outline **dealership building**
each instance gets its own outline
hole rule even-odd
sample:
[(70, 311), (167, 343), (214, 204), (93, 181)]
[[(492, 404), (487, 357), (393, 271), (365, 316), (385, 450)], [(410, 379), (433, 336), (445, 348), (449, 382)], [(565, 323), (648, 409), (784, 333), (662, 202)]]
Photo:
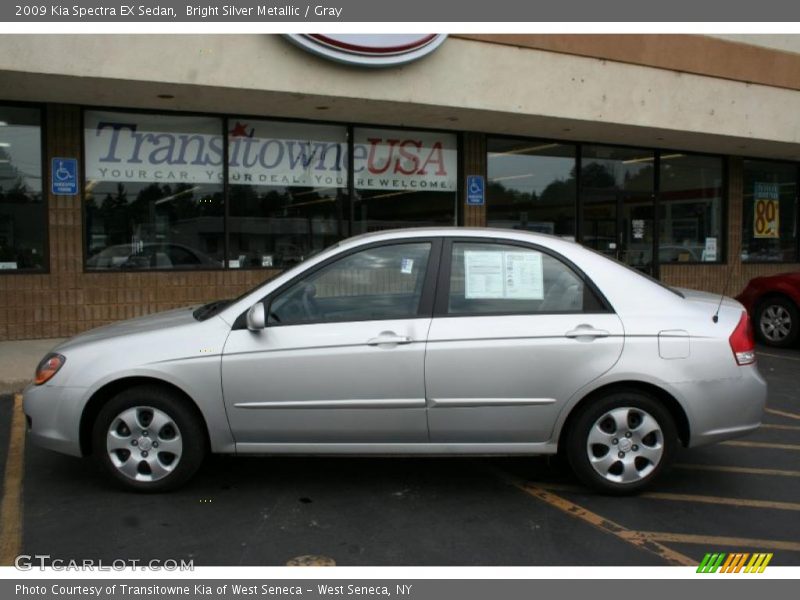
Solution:
[(394, 37), (391, 49), (321, 36), (237, 35), (9, 35), (0, 37), (0, 340), (62, 337), (123, 318), (234, 296), (345, 237), (397, 227), (438, 226), (501, 227), (571, 238), (671, 284), (736, 295), (751, 277), (800, 269), (798, 186), (800, 175), (800, 35), (478, 35)]

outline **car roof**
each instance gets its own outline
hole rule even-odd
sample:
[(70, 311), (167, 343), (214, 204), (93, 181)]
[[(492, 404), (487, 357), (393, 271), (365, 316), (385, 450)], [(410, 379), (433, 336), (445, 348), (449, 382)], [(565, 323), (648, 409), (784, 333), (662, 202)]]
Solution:
[(423, 227), (392, 229), (366, 233), (347, 238), (340, 242), (338, 246), (361, 245), (370, 241), (432, 237), (469, 237), (493, 239), (506, 239), (533, 242), (539, 241), (547, 245), (560, 244), (568, 244), (572, 246), (580, 246), (573, 239), (547, 234), (514, 229), (474, 227), (448, 226), (446, 227)]

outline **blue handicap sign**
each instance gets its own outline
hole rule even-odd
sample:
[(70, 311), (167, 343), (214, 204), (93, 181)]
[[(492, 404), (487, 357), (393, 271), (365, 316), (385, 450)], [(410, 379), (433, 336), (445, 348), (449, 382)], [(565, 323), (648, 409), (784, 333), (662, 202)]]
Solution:
[(467, 205), (480, 206), (485, 204), (485, 181), (483, 176), (479, 175), (469, 175), (467, 178)]
[(51, 166), (51, 190), (54, 195), (74, 195), (78, 194), (78, 163), (77, 159), (71, 158), (53, 158)]

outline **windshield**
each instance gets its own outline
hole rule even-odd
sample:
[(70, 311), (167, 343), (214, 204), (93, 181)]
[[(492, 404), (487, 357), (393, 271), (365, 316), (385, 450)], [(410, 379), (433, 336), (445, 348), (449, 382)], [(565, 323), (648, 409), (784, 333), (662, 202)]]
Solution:
[(193, 313), (194, 318), (199, 321), (203, 321), (216, 315), (229, 306), (239, 301), (259, 288), (277, 277), (286, 273), (291, 272), (305, 264), (305, 262), (313, 256), (319, 253), (319, 250), (312, 253), (302, 262), (285, 271), (278, 271), (245, 291), (238, 296), (231, 299), (215, 300), (196, 309)]

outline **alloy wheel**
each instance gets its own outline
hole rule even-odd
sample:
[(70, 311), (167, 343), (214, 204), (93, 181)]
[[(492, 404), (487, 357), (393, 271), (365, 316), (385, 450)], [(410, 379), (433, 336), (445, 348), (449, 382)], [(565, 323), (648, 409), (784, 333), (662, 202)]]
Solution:
[(759, 321), (759, 325), (761, 332), (766, 339), (773, 342), (782, 342), (789, 334), (792, 327), (792, 321), (791, 316), (787, 310), (782, 306), (775, 304), (771, 304), (765, 308), (761, 313)]
[(635, 407), (619, 407), (610, 410), (598, 418), (590, 429), (586, 446), (589, 462), (594, 470), (601, 476), (610, 482), (627, 484), (641, 481), (656, 469), (662, 459), (664, 452), (664, 435), (658, 421), (646, 411)]
[(145, 406), (137, 406), (125, 410), (117, 415), (112, 421), (106, 436), (106, 448), (112, 464), (124, 476), (132, 480), (146, 482), (159, 481), (171, 473), (179, 464), (183, 450), (183, 442), (180, 431), (174, 420), (165, 412), (156, 408)]

